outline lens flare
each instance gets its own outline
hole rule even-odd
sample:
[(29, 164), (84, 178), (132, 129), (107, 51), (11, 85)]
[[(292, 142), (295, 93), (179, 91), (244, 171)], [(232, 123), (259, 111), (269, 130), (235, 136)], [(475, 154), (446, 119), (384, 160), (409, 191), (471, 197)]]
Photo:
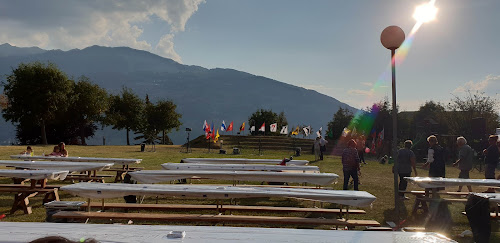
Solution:
[[(379, 77), (366, 96), (367, 100), (365, 103), (370, 104), (374, 104), (369, 108), (370, 112), (366, 113), (365, 111), (359, 110), (354, 116), (347, 128), (348, 128), (349, 134), (343, 134), (339, 139), (337, 146), (347, 143), (347, 140), (353, 137), (358, 137), (361, 135), (369, 135), (365, 140), (371, 139), (375, 141), (378, 132), (372, 127), (381, 108), (372, 100), (378, 94), (382, 94), (389, 86), (391, 82), (391, 63), (389, 63), (383, 73)], [(438, 10), (434, 5), (436, 0), (431, 0), (427, 3), (416, 7), (413, 17), (417, 22), (415, 24), (412, 28), (409, 35), (398, 49), (393, 57), (393, 58), (397, 66), (401, 65), (405, 60), (414, 41), (417, 32), (423, 24), (431, 21), (435, 19)], [(374, 150), (372, 146), (371, 153)]]

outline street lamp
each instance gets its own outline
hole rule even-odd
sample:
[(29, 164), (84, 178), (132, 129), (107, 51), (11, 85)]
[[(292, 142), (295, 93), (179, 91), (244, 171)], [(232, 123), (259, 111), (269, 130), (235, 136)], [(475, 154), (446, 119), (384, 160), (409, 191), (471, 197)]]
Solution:
[(394, 195), (395, 209), (398, 220), (399, 220), (398, 187), (398, 172), (397, 149), (397, 117), (396, 94), (396, 88), (395, 65), (395, 52), (401, 45), (405, 39), (405, 33), (400, 27), (396, 26), (389, 26), (383, 30), (380, 37), (382, 45), (386, 48), (391, 50), (391, 56), (392, 78), (392, 103), (393, 133), (392, 148), (393, 152), (394, 170)]

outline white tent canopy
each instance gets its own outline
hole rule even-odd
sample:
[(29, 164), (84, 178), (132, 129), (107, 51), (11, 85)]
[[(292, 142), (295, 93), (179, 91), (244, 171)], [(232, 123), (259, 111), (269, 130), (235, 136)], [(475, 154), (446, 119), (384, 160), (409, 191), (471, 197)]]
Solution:
[(56, 180), (64, 180), (68, 174), (69, 172), (70, 171), (65, 171), (43, 170), (0, 170), (0, 177), (16, 178), (25, 179), (30, 179), (39, 180), (43, 179)]
[(289, 165), (285, 166), (277, 165), (255, 164), (215, 164), (181, 163), (166, 163), (162, 164), (163, 169), (172, 170), (203, 170), (207, 171), (211, 170), (226, 171), (224, 170), (235, 171), (308, 171), (319, 172), (319, 167), (315, 166), (305, 166)]
[(221, 180), (244, 181), (256, 181), (298, 183), (310, 183), (318, 185), (326, 185), (331, 184), (337, 180), (338, 175), (331, 173), (303, 173), (281, 172), (253, 171), (208, 171), (192, 170), (194, 171), (186, 170), (143, 170), (145, 171), (130, 172), (129, 175), (131, 175), (133, 179), (143, 183), (156, 183), (182, 179), (197, 178), (203, 178)]
[(82, 162), (75, 162), (53, 161), (28, 161), (6, 160), (0, 160), (0, 166), (9, 166), (18, 168), (31, 169), (37, 169), (60, 170), (66, 170), (71, 172), (75, 172), (92, 171), (96, 170), (100, 171), (106, 168), (109, 168), (115, 164), (111, 163), (104, 163)]
[[(9, 237), (2, 239), (8, 242), (28, 242), (50, 235), (62, 236), (78, 242), (83, 238), (87, 239), (92, 238), (100, 242), (143, 242), (147, 243), (154, 242), (162, 242), (169, 243), (173, 242), (192, 243), (217, 242), (222, 243), (236, 242), (240, 243), (259, 242), (287, 243), (294, 242), (349, 242), (360, 243), (364, 242), (379, 243), (393, 242), (391, 243), (426, 242), (443, 243), (456, 242), (436, 233), (387, 232), (365, 231), (349, 231), (275, 228), (235, 227), (205, 226), (182, 226), (160, 225), (133, 225), (99, 224), (52, 223), (0, 222), (0, 235)], [(182, 240), (170, 237), (176, 232), (185, 232), (185, 236)]]
[[(181, 163), (211, 163), (234, 164), (272, 164), (276, 165), (281, 163), (283, 161), (279, 159), (257, 159), (235, 158), (186, 158), (181, 160)], [(287, 165), (306, 165), (310, 162), (306, 160), (292, 160), (288, 162), (287, 161)]]
[(39, 156), (19, 155), (11, 155), (10, 157), (15, 159), (30, 160), (42, 160), (59, 161), (82, 162), (104, 162), (113, 163), (119, 165), (123, 165), (136, 164), (140, 163), (143, 159), (135, 159), (113, 158), (90, 157), (71, 157), (49, 156)]
[(196, 198), (221, 199), (246, 198), (279, 197), (320, 201), (340, 204), (344, 205), (365, 207), (370, 205), (377, 198), (370, 193), (363, 191), (327, 190), (319, 189), (280, 188), (270, 187), (247, 187), (227, 186), (205, 185), (178, 185), (156, 184), (152, 185), (146, 184), (128, 184), (106, 183), (79, 183), (61, 187), (61, 190), (66, 191), (72, 194), (87, 198), (119, 198), (127, 195), (150, 196), (166, 196)]

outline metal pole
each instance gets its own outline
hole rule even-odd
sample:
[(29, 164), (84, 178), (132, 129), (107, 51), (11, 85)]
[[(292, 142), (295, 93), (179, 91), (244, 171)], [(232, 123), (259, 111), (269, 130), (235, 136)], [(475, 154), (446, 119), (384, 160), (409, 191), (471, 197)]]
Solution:
[(399, 205), (399, 200), (398, 177), (398, 172), (397, 149), (397, 117), (396, 94), (396, 89), (395, 56), (395, 49), (391, 49), (391, 55), (392, 77), (392, 105), (393, 133), (392, 148), (393, 152), (394, 170), (394, 197), (396, 216), (399, 225), (399, 212), (400, 214)]

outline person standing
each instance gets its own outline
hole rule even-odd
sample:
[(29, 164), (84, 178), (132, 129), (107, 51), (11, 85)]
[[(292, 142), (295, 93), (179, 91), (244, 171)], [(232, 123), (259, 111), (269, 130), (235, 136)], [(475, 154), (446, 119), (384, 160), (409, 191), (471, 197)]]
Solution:
[(496, 144), (498, 139), (498, 135), (491, 135), (488, 140), (489, 144), (488, 148), (482, 151), (485, 155), (485, 179), (495, 179), (495, 170), (498, 164), (499, 160), (500, 153), (497, 145)]
[(438, 143), (437, 137), (433, 135), (432, 135), (427, 138), (429, 145), (427, 162), (423, 165), (425, 166), (429, 166), (429, 177), (445, 177), (445, 157), (444, 150)]
[(356, 142), (352, 139), (348, 141), (348, 147), (343, 150), (342, 156), (342, 160), (344, 179), (343, 190), (347, 190), (349, 182), (350, 177), (354, 178), (353, 179), (354, 185), (354, 190), (358, 191), (359, 178), (357, 173), (361, 174), (360, 169), (360, 161), (358, 153), (356, 147)]
[(398, 168), (394, 168), (397, 172), (399, 176), (399, 184), (400, 198), (407, 199), (401, 191), (405, 191), (407, 187), (407, 181), (403, 178), (411, 176), (412, 167), (416, 177), (418, 174), (416, 168), (416, 157), (414, 153), (411, 149), (412, 145), (413, 145), (411, 140), (406, 140), (404, 144), (404, 148), (403, 148), (398, 151), (398, 155), (397, 159), (398, 163)]
[(324, 156), (324, 154), (326, 151), (326, 144), (329, 142), (321, 136), (319, 136), (320, 140), (319, 139), (320, 145), (320, 160), (323, 160)]
[(360, 159), (360, 162), (367, 164), (365, 161), (364, 155), (365, 151), (365, 139), (364, 135), (361, 135), (357, 140), (356, 142), (357, 144), (358, 155)]
[[(467, 140), (462, 136), (461, 136), (457, 138), (457, 144), (459, 151), (459, 157), (457, 161), (453, 164), (453, 166), (457, 166), (457, 164), (460, 171), (458, 178), (465, 179), (469, 179), (469, 173), (472, 168), (474, 152), (472, 148), (468, 145), (467, 144)], [(469, 192), (473, 192), (471, 186), (467, 186)], [(459, 186), (458, 191), (459, 192), (461, 192), (463, 186)]]
[(318, 137), (314, 140), (313, 149), (315, 156), (315, 161), (318, 161), (320, 158), (320, 138)]

